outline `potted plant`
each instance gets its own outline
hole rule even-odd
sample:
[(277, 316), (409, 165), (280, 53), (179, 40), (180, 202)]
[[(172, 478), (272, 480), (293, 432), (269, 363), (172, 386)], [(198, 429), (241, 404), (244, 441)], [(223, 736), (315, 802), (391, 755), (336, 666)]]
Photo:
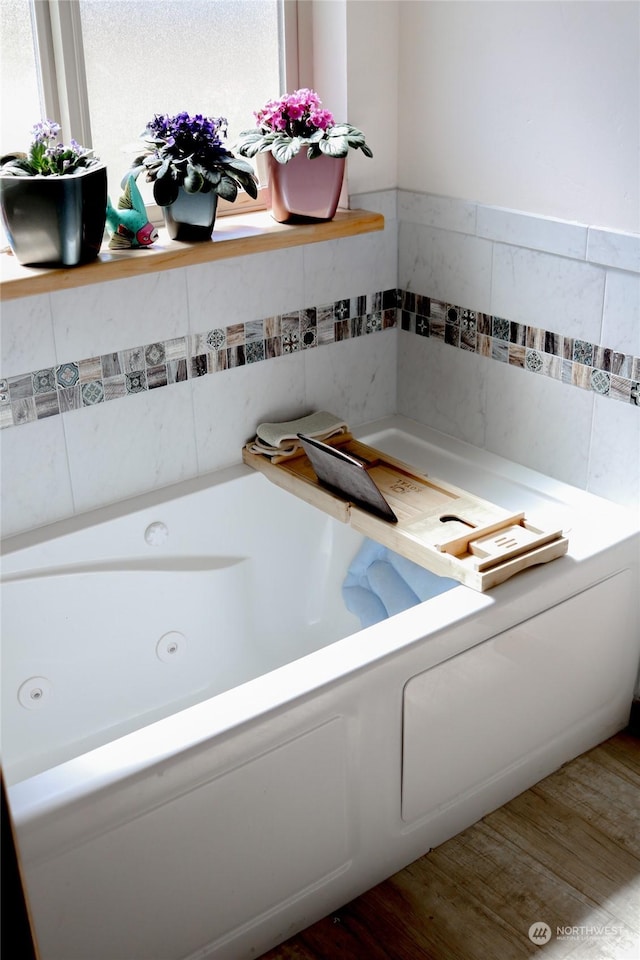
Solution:
[(148, 146), (135, 160), (128, 174), (136, 177), (144, 171), (147, 182), (153, 182), (153, 193), (156, 203), (162, 207), (168, 232), (172, 239), (185, 240), (211, 239), (219, 196), (233, 203), (241, 186), (253, 199), (257, 196), (257, 181), (250, 164), (236, 157), (222, 143), (227, 134), (227, 120), (183, 112), (172, 116), (157, 113), (148, 124), (141, 138)]
[(48, 264), (59, 266), (74, 266), (97, 257), (102, 242), (106, 215), (107, 187), (107, 170), (93, 154), (92, 150), (82, 147), (73, 139), (67, 147), (58, 141), (60, 126), (52, 120), (43, 120), (32, 128), (32, 142), (28, 153), (17, 152), (0, 157), (0, 206), (3, 223), (11, 249), (20, 263), (25, 265)]
[(349, 149), (360, 149), (368, 158), (373, 156), (362, 131), (347, 123), (335, 123), (332, 113), (322, 108), (322, 102), (315, 91), (304, 88), (270, 101), (254, 114), (259, 126), (241, 133), (236, 144), (237, 152), (250, 159), (259, 154), (266, 154), (268, 170), (272, 217), (280, 222), (298, 219), (311, 220), (331, 220), (335, 214), (343, 181), (345, 162)]

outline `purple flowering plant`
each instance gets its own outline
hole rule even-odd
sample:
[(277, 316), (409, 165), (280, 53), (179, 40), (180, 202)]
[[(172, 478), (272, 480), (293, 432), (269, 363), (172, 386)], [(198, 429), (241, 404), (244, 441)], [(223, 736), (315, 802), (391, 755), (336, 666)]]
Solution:
[(189, 193), (214, 192), (228, 201), (235, 201), (240, 186), (254, 199), (257, 195), (257, 180), (249, 163), (234, 156), (224, 143), (227, 133), (227, 120), (223, 117), (207, 117), (200, 114), (191, 115), (183, 111), (173, 116), (157, 113), (146, 127), (141, 138), (147, 147), (134, 161), (123, 181), (130, 175), (137, 177), (141, 172), (145, 173), (147, 182), (153, 182), (154, 199), (161, 206), (167, 206), (177, 199), (180, 187)]
[(270, 100), (259, 110), (254, 113), (258, 127), (241, 132), (236, 144), (237, 150), (241, 155), (250, 158), (261, 152), (270, 152), (279, 163), (286, 163), (299, 153), (302, 148), (306, 148), (309, 159), (324, 155), (340, 158), (346, 156), (350, 148), (359, 149), (368, 157), (373, 156), (362, 131), (346, 123), (336, 123), (332, 113), (322, 108), (322, 102), (315, 91), (304, 88), (275, 100)]
[(28, 153), (18, 152), (4, 155), (0, 160), (0, 170), (1, 174), (21, 177), (36, 176), (60, 176), (78, 173), (99, 163), (92, 150), (82, 146), (72, 139), (67, 147), (57, 141), (60, 133), (60, 124), (47, 119), (35, 124), (31, 131), (32, 142)]

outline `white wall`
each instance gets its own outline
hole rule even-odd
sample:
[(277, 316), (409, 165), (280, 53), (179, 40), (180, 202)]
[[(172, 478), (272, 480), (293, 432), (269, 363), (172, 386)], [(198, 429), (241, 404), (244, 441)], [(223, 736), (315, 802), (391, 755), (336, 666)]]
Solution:
[[(461, 198), (630, 232), (640, 231), (639, 160), (640, 96), (640, 4), (631, 2), (446, 2), (399, 2), (399, 82), (398, 185), (405, 189)], [(357, 68), (370, 76), (384, 62), (372, 45), (369, 51), (369, 70), (365, 70), (364, 50), (360, 66), (350, 62), (350, 77)]]

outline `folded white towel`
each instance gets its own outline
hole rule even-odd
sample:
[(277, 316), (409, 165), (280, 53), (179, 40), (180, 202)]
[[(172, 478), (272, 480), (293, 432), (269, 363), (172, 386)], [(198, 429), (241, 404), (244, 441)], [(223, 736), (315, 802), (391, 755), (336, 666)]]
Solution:
[(258, 425), (255, 440), (247, 445), (251, 452), (258, 453), (271, 457), (274, 462), (293, 456), (300, 451), (301, 445), (298, 436), (299, 432), (325, 442), (329, 437), (349, 433), (348, 425), (345, 421), (326, 411), (319, 411), (294, 420), (282, 422), (266, 422)]

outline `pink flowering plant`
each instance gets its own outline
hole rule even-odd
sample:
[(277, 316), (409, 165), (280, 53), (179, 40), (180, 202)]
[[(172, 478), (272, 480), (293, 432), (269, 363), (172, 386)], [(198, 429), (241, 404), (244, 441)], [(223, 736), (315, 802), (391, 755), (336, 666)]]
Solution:
[(359, 149), (368, 157), (373, 157), (372, 151), (366, 143), (364, 134), (358, 129), (347, 123), (336, 123), (332, 113), (322, 108), (322, 102), (315, 91), (304, 88), (275, 100), (270, 100), (259, 110), (254, 113), (258, 127), (241, 133), (235, 146), (240, 155), (250, 158), (261, 152), (270, 152), (279, 163), (286, 163), (299, 153), (302, 148), (306, 148), (309, 159), (325, 155), (337, 158), (345, 157), (350, 148)]
[(68, 147), (57, 141), (61, 130), (59, 123), (49, 120), (44, 120), (35, 124), (31, 132), (32, 142), (28, 153), (18, 152), (4, 155), (0, 160), (0, 172), (4, 175), (21, 177), (38, 176), (60, 176), (77, 173), (98, 164), (99, 160), (93, 155), (93, 151), (82, 146), (71, 138)]

